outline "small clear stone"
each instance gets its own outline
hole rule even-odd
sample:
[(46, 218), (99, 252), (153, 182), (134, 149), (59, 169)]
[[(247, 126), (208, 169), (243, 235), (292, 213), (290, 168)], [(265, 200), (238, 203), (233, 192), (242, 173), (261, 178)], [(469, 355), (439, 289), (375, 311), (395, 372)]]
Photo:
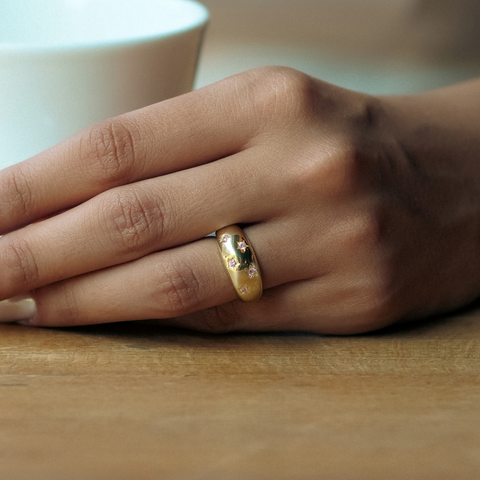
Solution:
[(228, 261), (228, 263), (229, 267), (233, 269), (236, 268), (236, 267), (238, 264), (235, 258), (233, 258)]
[(245, 251), (248, 247), (246, 243), (247, 242), (242, 241), (237, 243), (238, 249), (242, 251), (242, 252), (246, 252)]
[(250, 278), (253, 278), (257, 273), (257, 269), (253, 266), (251, 266), (248, 271), (248, 274)]
[(225, 234), (221, 236), (220, 241), (222, 243), (226, 243), (228, 241), (229, 237), (227, 234)]
[(240, 288), (240, 292), (243, 294), (245, 294), (249, 292), (249, 290), (247, 286), (243, 286)]

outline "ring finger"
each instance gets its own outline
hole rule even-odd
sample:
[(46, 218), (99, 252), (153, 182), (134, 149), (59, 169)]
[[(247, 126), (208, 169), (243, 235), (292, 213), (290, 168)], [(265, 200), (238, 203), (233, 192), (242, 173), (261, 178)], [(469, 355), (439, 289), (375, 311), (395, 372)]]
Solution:
[(71, 210), (45, 221), (5, 235), (0, 240), (0, 299), (8, 298), (23, 292), (78, 275), (134, 260), (150, 253), (187, 243), (200, 238), (219, 228), (232, 223), (248, 223), (261, 221), (272, 215), (278, 207), (278, 202), (256, 201), (266, 189), (261, 175), (251, 178), (245, 176), (245, 166), (257, 159), (262, 153), (260, 148), (251, 148), (248, 153), (241, 153), (219, 161), (163, 177), (148, 180), (110, 190)]
[[(151, 254), (132, 262), (62, 281), (36, 290), (34, 296), (37, 306), (37, 314), (32, 324), (40, 326), (65, 326), (158, 318), (169, 319), (236, 300), (237, 295), (226, 270), (222, 264), (216, 241), (209, 237), (195, 242), (168, 250)], [(318, 274), (312, 261), (300, 266), (294, 255), (290, 260), (278, 261), (278, 254), (284, 241), (289, 241), (289, 236), (279, 235), (284, 229), (280, 222), (276, 224), (251, 226), (246, 230), (253, 242), (262, 271), (264, 288), (269, 289), (284, 283), (293, 282)], [(244, 306), (252, 311), (261, 307), (261, 300)], [(292, 234), (291, 241), (295, 241)]]

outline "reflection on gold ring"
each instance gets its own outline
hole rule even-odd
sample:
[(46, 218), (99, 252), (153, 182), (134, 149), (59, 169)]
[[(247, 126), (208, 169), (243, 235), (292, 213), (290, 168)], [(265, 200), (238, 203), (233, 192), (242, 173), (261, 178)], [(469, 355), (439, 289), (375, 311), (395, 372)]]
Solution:
[(236, 225), (231, 225), (218, 230), (216, 233), (217, 242), (220, 250), (222, 261), (229, 274), (236, 291), (240, 299), (245, 302), (252, 302), (257, 300), (261, 297), (263, 289), (260, 269), (252, 245), (241, 228)]

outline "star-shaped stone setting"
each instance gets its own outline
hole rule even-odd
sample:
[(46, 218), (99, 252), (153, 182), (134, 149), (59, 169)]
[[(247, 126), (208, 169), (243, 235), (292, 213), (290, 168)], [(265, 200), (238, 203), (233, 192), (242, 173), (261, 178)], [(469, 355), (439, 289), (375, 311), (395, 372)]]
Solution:
[(241, 294), (247, 294), (249, 292), (249, 288), (246, 286), (241, 286), (239, 290)]
[(223, 234), (220, 238), (220, 243), (225, 243), (229, 240), (230, 236), (226, 234)]
[(255, 266), (254, 265), (250, 265), (248, 272), (249, 277), (251, 278), (255, 277), (258, 273), (258, 272)]
[(228, 260), (228, 265), (230, 269), (235, 269), (239, 264), (236, 260), (235, 258), (230, 258), (232, 259)]
[(248, 247), (248, 246), (245, 241), (241, 241), (237, 243), (237, 248), (243, 253), (245, 252)]

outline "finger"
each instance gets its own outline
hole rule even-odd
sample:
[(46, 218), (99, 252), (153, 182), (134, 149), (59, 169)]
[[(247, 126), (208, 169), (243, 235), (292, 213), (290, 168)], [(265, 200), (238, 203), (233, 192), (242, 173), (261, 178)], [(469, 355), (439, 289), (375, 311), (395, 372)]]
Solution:
[[(166, 319), (167, 323), (183, 325), (175, 320), (168, 319), (229, 302), (240, 302), (222, 262), (215, 239), (206, 238), (190, 244), (146, 256), (136, 261), (70, 279), (38, 289), (34, 293), (38, 312), (33, 324), (41, 326), (62, 326), (158, 318)], [(279, 261), (278, 252), (282, 240), (278, 233), (282, 227), (278, 224), (278, 230), (259, 226), (249, 227), (246, 231), (254, 244), (261, 269), (265, 289), (274, 287), (285, 281), (292, 281), (314, 272), (307, 266), (295, 270), (296, 257), (290, 261)], [(272, 249), (271, 238), (278, 238), (278, 245)], [(262, 300), (247, 307), (255, 310)]]
[(370, 288), (360, 281), (354, 282), (336, 278), (336, 274), (328, 274), (318, 278), (291, 282), (265, 291), (260, 301), (252, 305), (235, 301), (201, 310), (175, 318), (173, 325), (191, 329), (217, 333), (226, 333), (234, 331), (305, 331), (323, 334), (344, 335), (358, 334), (380, 329), (393, 323), (397, 317), (391, 313), (395, 310), (364, 293)]
[(201, 238), (228, 224), (258, 222), (273, 214), (279, 207), (279, 201), (273, 201), (273, 195), (260, 204), (256, 200), (266, 191), (261, 176), (253, 178), (245, 173), (245, 165), (254, 162), (261, 154), (258, 147), (246, 152), (217, 162), (156, 179), (151, 179), (110, 190), (75, 208), (47, 220), (10, 233), (0, 238), (0, 298), (9, 298), (19, 293), (85, 273), (134, 260), (155, 251), (162, 250)]
[(56, 146), (28, 160), (0, 172), (0, 234), (16, 229), (61, 210), (71, 208), (104, 191), (117, 186), (186, 169), (228, 156), (244, 149), (262, 126), (252, 91), (256, 87), (254, 82), (248, 80), (254, 73), (247, 74), (239, 77), (233, 77), (195, 92), (102, 122), (75, 135)]

